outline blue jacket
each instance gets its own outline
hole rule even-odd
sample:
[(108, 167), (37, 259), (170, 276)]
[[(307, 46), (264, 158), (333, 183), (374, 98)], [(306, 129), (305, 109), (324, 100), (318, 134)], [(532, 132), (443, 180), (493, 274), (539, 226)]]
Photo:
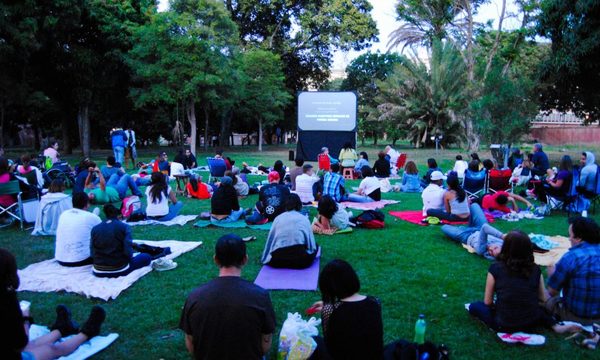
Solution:
[(117, 130), (112, 132), (111, 136), (112, 146), (113, 148), (118, 147), (126, 147), (127, 143), (127, 138), (126, 133), (122, 130)]

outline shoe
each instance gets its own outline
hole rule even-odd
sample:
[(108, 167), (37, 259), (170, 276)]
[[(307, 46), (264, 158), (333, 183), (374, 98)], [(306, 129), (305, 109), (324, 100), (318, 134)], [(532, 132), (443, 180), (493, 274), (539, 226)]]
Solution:
[(254, 236), (250, 236), (246, 237), (242, 238), (242, 239), (244, 242), (248, 242), (256, 240), (256, 237)]
[(81, 328), (80, 332), (86, 335), (89, 339), (99, 335), (101, 326), (106, 316), (105, 310), (101, 307), (96, 305), (92, 309), (89, 317)]
[(545, 342), (545, 337), (541, 335), (518, 332), (512, 334), (506, 333), (500, 333), (500, 332), (496, 335), (503, 341), (509, 343), (521, 343), (527, 345), (543, 345)]
[(79, 325), (72, 320), (70, 310), (66, 306), (61, 304), (56, 307), (56, 313), (57, 315), (55, 323), (51, 326), (51, 330), (58, 330), (61, 334), (62, 338), (63, 337), (76, 334), (79, 332)]
[(177, 263), (169, 259), (164, 258), (160, 258), (152, 262), (152, 268), (158, 271), (165, 271), (173, 269), (177, 267), (178, 265)]

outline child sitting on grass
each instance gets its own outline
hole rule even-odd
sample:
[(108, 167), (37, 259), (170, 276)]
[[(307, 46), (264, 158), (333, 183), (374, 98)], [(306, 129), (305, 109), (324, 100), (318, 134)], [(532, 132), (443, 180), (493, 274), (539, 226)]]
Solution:
[(325, 195), (319, 200), (318, 207), (318, 214), (312, 224), (313, 233), (331, 235), (337, 231), (347, 229), (350, 223), (350, 216), (346, 210), (345, 210), (335, 202), (331, 196)]

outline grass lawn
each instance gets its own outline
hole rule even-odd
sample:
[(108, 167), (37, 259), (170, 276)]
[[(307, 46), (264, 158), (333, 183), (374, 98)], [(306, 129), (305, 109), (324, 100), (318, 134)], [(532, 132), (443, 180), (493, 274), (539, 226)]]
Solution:
[[(589, 358), (593, 353), (578, 348), (562, 336), (546, 331), (547, 343), (541, 347), (508, 346), (498, 341), (495, 335), (469, 316), (464, 309), (464, 303), (482, 299), (489, 260), (468, 253), (460, 246), (444, 238), (437, 226), (421, 227), (387, 216), (385, 230), (358, 229), (350, 234), (317, 237), (317, 242), (323, 247), (322, 266), (334, 258), (346, 259), (356, 268), (362, 284), (361, 292), (382, 299), (385, 341), (390, 342), (398, 338), (413, 339), (415, 321), (420, 313), (425, 314), (428, 324), (426, 337), (431, 341), (448, 345), (454, 359), (498, 359), (521, 358), (536, 359)], [(189, 224), (183, 227), (145, 226), (133, 228), (134, 239), (161, 240), (204, 241), (203, 246), (176, 259), (179, 265), (176, 270), (165, 272), (150, 272), (113, 301), (106, 302), (68, 293), (43, 293), (21, 292), (18, 297), (32, 301), (32, 313), (38, 323), (48, 325), (54, 321), (54, 309), (59, 303), (71, 307), (77, 320), (84, 321), (92, 305), (100, 304), (108, 311), (103, 333), (116, 332), (121, 336), (112, 346), (98, 355), (96, 359), (188, 359), (182, 332), (177, 329), (180, 313), (187, 294), (195, 287), (208, 281), (218, 274), (212, 259), (216, 238), (230, 231), (212, 228), (194, 228)], [(15, 228), (1, 230), (0, 246), (15, 254), (20, 268), (53, 257), (54, 237), (34, 237)], [(319, 292), (275, 291), (271, 293), (278, 321), (277, 335), (287, 312), (304, 312), (319, 296)], [(503, 231), (518, 228), (530, 233), (553, 235), (567, 235), (567, 214), (556, 213), (543, 220), (526, 220), (516, 223), (500, 221), (495, 225)], [(281, 159), (289, 166), (287, 148), (270, 148), (260, 154), (252, 147), (225, 153), (241, 163), (272, 165), (276, 159)], [(258, 240), (248, 244), (249, 262), (241, 275), (246, 279), (253, 281), (260, 268), (259, 258), (267, 235), (265, 231), (244, 229), (236, 232), (241, 236), (255, 235)], [(385, 212), (392, 210), (421, 209), (420, 194), (387, 193), (383, 198), (399, 200), (399, 204), (385, 208)], [(184, 199), (183, 214), (197, 214), (210, 209), (210, 202)], [(433, 150), (407, 150), (409, 160), (417, 160), (420, 170), (424, 170), (425, 159), (435, 154)], [(456, 151), (447, 150), (436, 156), (443, 170), (451, 168)], [(241, 201), (242, 207), (251, 207), (257, 199), (255, 195)], [(377, 149), (369, 146), (368, 152), (373, 163)], [(99, 162), (110, 152), (105, 151), (95, 154)], [(579, 150), (569, 150), (570, 155), (578, 157)], [(152, 157), (151, 152), (142, 152), (146, 160)], [(552, 160), (558, 159), (560, 152), (551, 153)], [(207, 154), (199, 153), (200, 165)], [(270, 357), (275, 360), (275, 344)], [(358, 181), (352, 181), (350, 186), (358, 186)], [(171, 160), (175, 154), (172, 149), (169, 153)], [(251, 176), (250, 182), (259, 180)]]

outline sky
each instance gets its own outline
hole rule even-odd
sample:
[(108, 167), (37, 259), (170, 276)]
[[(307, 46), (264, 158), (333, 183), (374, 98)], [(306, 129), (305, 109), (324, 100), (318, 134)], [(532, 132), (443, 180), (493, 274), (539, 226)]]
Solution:
[[(342, 70), (355, 58), (361, 54), (369, 50), (373, 52), (377, 51), (386, 52), (390, 33), (396, 29), (399, 25), (396, 19), (395, 7), (396, 1), (392, 0), (369, 0), (373, 7), (372, 15), (377, 24), (379, 32), (379, 42), (372, 45), (370, 49), (359, 52), (352, 51), (348, 52), (337, 51), (334, 56), (332, 70)], [(502, 0), (491, 0), (481, 7), (475, 19), (477, 21), (483, 23), (492, 20), (494, 24), (491, 26), (497, 27), (497, 21), (500, 16)], [(504, 24), (504, 29), (513, 29), (520, 26), (520, 21), (515, 16), (506, 18)], [(515, 13), (518, 9), (513, 0), (507, 0), (507, 6), (506, 10), (507, 14)], [(168, 5), (168, 0), (159, 0), (159, 11), (165, 10)]]

